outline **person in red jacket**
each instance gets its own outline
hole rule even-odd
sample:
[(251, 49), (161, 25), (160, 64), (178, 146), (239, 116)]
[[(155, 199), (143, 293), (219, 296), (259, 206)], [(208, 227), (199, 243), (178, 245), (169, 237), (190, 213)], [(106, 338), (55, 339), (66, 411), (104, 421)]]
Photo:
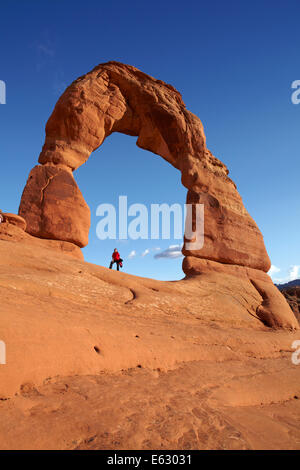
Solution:
[(112, 269), (113, 264), (116, 263), (117, 265), (117, 269), (119, 272), (119, 267), (123, 267), (122, 262), (123, 261), (120, 257), (120, 255), (116, 247), (112, 255), (112, 259), (110, 264), (109, 269)]

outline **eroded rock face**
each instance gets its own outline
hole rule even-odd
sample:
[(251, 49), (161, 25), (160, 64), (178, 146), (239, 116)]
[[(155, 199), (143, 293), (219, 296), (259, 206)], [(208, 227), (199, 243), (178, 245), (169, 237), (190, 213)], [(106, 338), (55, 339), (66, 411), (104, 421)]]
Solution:
[[(259, 229), (246, 210), (234, 183), (228, 176), (228, 170), (222, 162), (213, 156), (207, 148), (202, 124), (199, 118), (186, 109), (180, 93), (170, 85), (146, 75), (134, 67), (115, 62), (109, 62), (95, 67), (92, 71), (74, 81), (59, 99), (46, 125), (46, 138), (39, 160), (40, 165), (32, 170), (22, 196), (19, 213), (26, 220), (28, 232), (39, 237), (68, 241), (82, 247), (88, 243), (89, 219), (89, 210), (72, 176), (72, 172), (85, 162), (93, 151), (99, 147), (105, 138), (115, 131), (138, 137), (136, 145), (161, 156), (181, 172), (183, 185), (188, 189), (187, 203), (204, 203), (205, 218), (204, 231), (204, 245), (202, 249), (191, 250), (186, 241), (182, 252), (192, 261), (184, 262), (183, 269), (187, 276), (201, 275), (201, 259), (267, 272), (270, 267), (270, 261)], [(263, 300), (261, 307), (265, 323), (274, 326), (295, 327), (295, 318), (285, 302), (284, 309), (272, 301), (275, 287), (269, 280), (267, 286), (259, 286), (260, 281), (254, 286)]]
[(26, 230), (26, 222), (21, 216), (11, 213), (2, 213), (2, 214), (4, 218), (4, 223), (10, 224), (15, 226), (19, 228), (24, 231)]
[[(84, 260), (83, 254), (80, 248), (74, 244), (66, 241), (43, 239), (33, 236), (32, 236), (24, 231), (24, 227), (26, 227), (24, 219), (14, 214), (9, 214), (5, 213), (5, 222), (0, 224), (0, 245), (2, 241), (9, 242), (9, 246), (7, 245), (5, 249), (13, 256), (17, 256), (19, 260), (19, 262), (21, 257), (20, 252), (25, 251), (28, 247), (35, 252), (39, 252), (40, 249), (45, 249), (48, 254), (45, 259), (54, 254), (59, 257), (62, 255), (68, 255), (82, 261)], [(17, 254), (17, 249), (21, 251)], [(47, 265), (48, 260), (46, 262)]]
[[(291, 328), (296, 329), (299, 327), (297, 319), (293, 317), (292, 311), (281, 292), (275, 287), (270, 277), (266, 273), (261, 270), (250, 268), (244, 266), (225, 264), (189, 256), (183, 260), (183, 270), (189, 274), (189, 277), (197, 276), (200, 281), (202, 277), (210, 276), (212, 281), (220, 285), (221, 281), (220, 275), (225, 279), (231, 287), (231, 295), (237, 300), (237, 293), (243, 297), (242, 293), (250, 292), (252, 287), (254, 287), (252, 296), (254, 300), (254, 292), (258, 293), (260, 300), (256, 305), (251, 305), (252, 313), (248, 307), (248, 313), (254, 314), (267, 326), (274, 328)], [(241, 291), (237, 288), (236, 279), (238, 279), (238, 283)]]
[[(182, 251), (185, 256), (192, 256), (198, 258), (203, 258), (224, 263), (250, 267), (255, 269), (259, 269), (266, 272), (269, 270), (269, 259), (266, 252), (262, 235), (252, 218), (244, 211), (237, 210), (237, 206), (242, 209), (242, 201), (237, 191), (232, 192), (231, 202), (231, 206), (222, 203), (220, 196), (218, 198), (210, 192), (197, 192), (189, 190), (187, 194), (187, 204), (204, 204), (204, 246), (199, 250), (188, 251), (186, 243)], [(193, 222), (195, 222), (195, 211), (193, 211)], [(186, 275), (190, 272), (185, 268)], [(229, 196), (224, 194), (224, 198)]]
[(82, 247), (88, 243), (88, 235), (90, 224), (90, 210), (85, 201), (74, 179), (71, 171), (67, 171), (57, 166), (43, 165), (38, 165), (32, 169), (22, 196), (22, 201), (19, 209), (19, 213), (27, 222), (27, 231), (31, 234), (37, 237), (70, 242)]

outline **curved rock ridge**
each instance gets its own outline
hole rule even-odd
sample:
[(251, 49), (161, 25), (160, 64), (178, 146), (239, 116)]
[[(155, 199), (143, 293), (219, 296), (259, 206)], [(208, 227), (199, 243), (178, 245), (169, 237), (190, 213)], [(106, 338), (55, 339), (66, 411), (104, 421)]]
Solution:
[(21, 251), (18, 255), (19, 259), (22, 257), (22, 251), (27, 249), (28, 246), (37, 252), (40, 248), (47, 250), (50, 256), (53, 255), (53, 252), (60, 256), (64, 254), (83, 261), (84, 257), (80, 248), (75, 244), (65, 241), (37, 238), (25, 232), (26, 226), (25, 220), (15, 214), (6, 213), (2, 213), (6, 220), (0, 224), (0, 244), (9, 242), (9, 245), (6, 246), (6, 250), (10, 251), (15, 257), (17, 252), (17, 246)]
[[(255, 314), (265, 325), (273, 328), (294, 329), (299, 329), (297, 318), (293, 318), (292, 311), (284, 297), (274, 285), (270, 277), (263, 271), (237, 265), (230, 265), (219, 263), (213, 261), (187, 256), (183, 262), (183, 270), (189, 273), (189, 277), (196, 276), (200, 281), (205, 277), (210, 276), (213, 281), (218, 285), (222, 284), (221, 277), (229, 279), (232, 286), (231, 293), (233, 299), (236, 299), (237, 287), (233, 287), (234, 283), (234, 278), (238, 278), (239, 288), (243, 289), (244, 294), (254, 288), (257, 292), (260, 298), (260, 302), (254, 308)], [(248, 313), (254, 315), (252, 310), (247, 308)]]
[(4, 219), (4, 223), (6, 223), (17, 226), (18, 227), (22, 230), (25, 231), (26, 229), (26, 222), (21, 216), (11, 213), (4, 213), (1, 211), (2, 216), (3, 214)]

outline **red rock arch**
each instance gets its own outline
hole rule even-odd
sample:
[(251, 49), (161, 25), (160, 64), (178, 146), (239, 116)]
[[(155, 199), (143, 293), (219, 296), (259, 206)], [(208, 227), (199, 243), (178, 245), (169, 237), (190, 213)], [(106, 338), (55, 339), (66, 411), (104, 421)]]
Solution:
[(180, 93), (171, 86), (153, 78), (133, 67), (116, 62), (109, 62), (95, 67), (92, 71), (74, 81), (59, 99), (47, 123), (45, 143), (39, 158), (39, 164), (31, 171), (21, 199), (19, 214), (27, 221), (27, 231), (37, 237), (71, 242), (81, 247), (87, 245), (90, 222), (90, 211), (73, 177), (73, 172), (88, 159), (91, 153), (100, 146), (105, 138), (113, 132), (119, 132), (138, 137), (136, 145), (161, 156), (181, 172), (183, 185), (188, 189), (187, 203), (204, 203), (205, 216), (204, 247), (200, 250), (188, 251), (186, 242), (183, 249), (184, 258), (183, 269), (187, 276), (201, 275), (212, 276), (212, 281), (218, 283), (225, 275), (233, 289), (227, 294), (234, 300), (241, 290), (246, 290), (251, 296), (262, 299), (254, 309), (255, 315), (269, 326), (295, 328), (298, 324), (286, 302), (266, 273), (271, 266), (261, 233), (255, 223), (246, 210), (234, 183), (228, 176), (228, 171), (225, 165), (211, 154), (206, 146), (204, 130), (200, 119), (186, 109)]
[(120, 132), (138, 137), (136, 145), (159, 155), (181, 171), (183, 185), (188, 189), (187, 202), (203, 202), (205, 206), (205, 241), (203, 250), (190, 252), (184, 249), (184, 254), (230, 264), (237, 264), (267, 271), (270, 263), (260, 231), (245, 209), (235, 185), (229, 177), (227, 167), (207, 150), (203, 127), (200, 119), (186, 109), (180, 93), (172, 87), (143, 73), (136, 68), (115, 62), (98, 65), (94, 70), (74, 81), (60, 97), (46, 126), (46, 138), (39, 160), (40, 165), (32, 170), (22, 197), (19, 212), (26, 220), (28, 232), (39, 237), (70, 241), (81, 247), (87, 245), (90, 217), (89, 210), (72, 176), (72, 172), (85, 162), (93, 151), (99, 147), (107, 136), (114, 132)]

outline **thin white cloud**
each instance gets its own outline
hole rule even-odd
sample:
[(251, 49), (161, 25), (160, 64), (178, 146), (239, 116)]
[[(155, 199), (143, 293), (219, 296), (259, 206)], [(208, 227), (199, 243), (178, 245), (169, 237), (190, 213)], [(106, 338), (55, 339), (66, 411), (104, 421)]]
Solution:
[(147, 249), (140, 255), (143, 257), (150, 253), (150, 251), (151, 250)]
[(182, 245), (170, 245), (167, 249), (161, 252), (156, 254), (154, 257), (155, 259), (166, 258), (179, 258), (183, 256), (181, 251), (182, 247)]
[(271, 277), (276, 273), (280, 272), (282, 270), (274, 265), (271, 265), (271, 267), (268, 273)]
[(36, 68), (37, 72), (41, 72), (47, 70), (47, 72), (50, 77), (53, 76), (52, 81), (52, 90), (54, 95), (60, 95), (64, 92), (68, 85), (68, 80), (65, 78), (64, 71), (58, 68), (56, 62), (55, 62), (57, 46), (57, 41), (50, 35), (48, 31), (44, 31), (41, 38), (33, 44), (35, 51), (37, 59)]
[(272, 277), (273, 282), (277, 284), (281, 284), (289, 282), (297, 279), (300, 278), (300, 265), (291, 265), (288, 271), (288, 275), (284, 277), (279, 278), (274, 276), (276, 275), (275, 274), (282, 270), (272, 265), (270, 270), (268, 274)]
[(300, 265), (293, 265), (290, 267), (289, 274), (289, 280), (292, 281), (298, 279), (300, 276)]
[(53, 57), (55, 54), (55, 52), (50, 43), (44, 44), (46, 43), (41, 43), (37, 44), (37, 50), (41, 53), (47, 56), (49, 56)]
[(136, 256), (136, 252), (137, 251), (133, 250), (129, 253), (128, 258), (129, 259), (131, 259), (135, 257)]
[(65, 80), (64, 72), (61, 70), (56, 70), (54, 75), (53, 84), (53, 92), (60, 95), (61, 94), (66, 90), (67, 86), (67, 84)]
[(53, 40), (48, 37), (48, 33), (44, 33), (42, 38), (38, 41), (33, 44), (32, 45), (35, 51), (37, 60), (36, 67), (37, 72), (41, 72), (44, 68), (50, 68), (52, 73), (55, 57), (55, 50), (56, 48)]

